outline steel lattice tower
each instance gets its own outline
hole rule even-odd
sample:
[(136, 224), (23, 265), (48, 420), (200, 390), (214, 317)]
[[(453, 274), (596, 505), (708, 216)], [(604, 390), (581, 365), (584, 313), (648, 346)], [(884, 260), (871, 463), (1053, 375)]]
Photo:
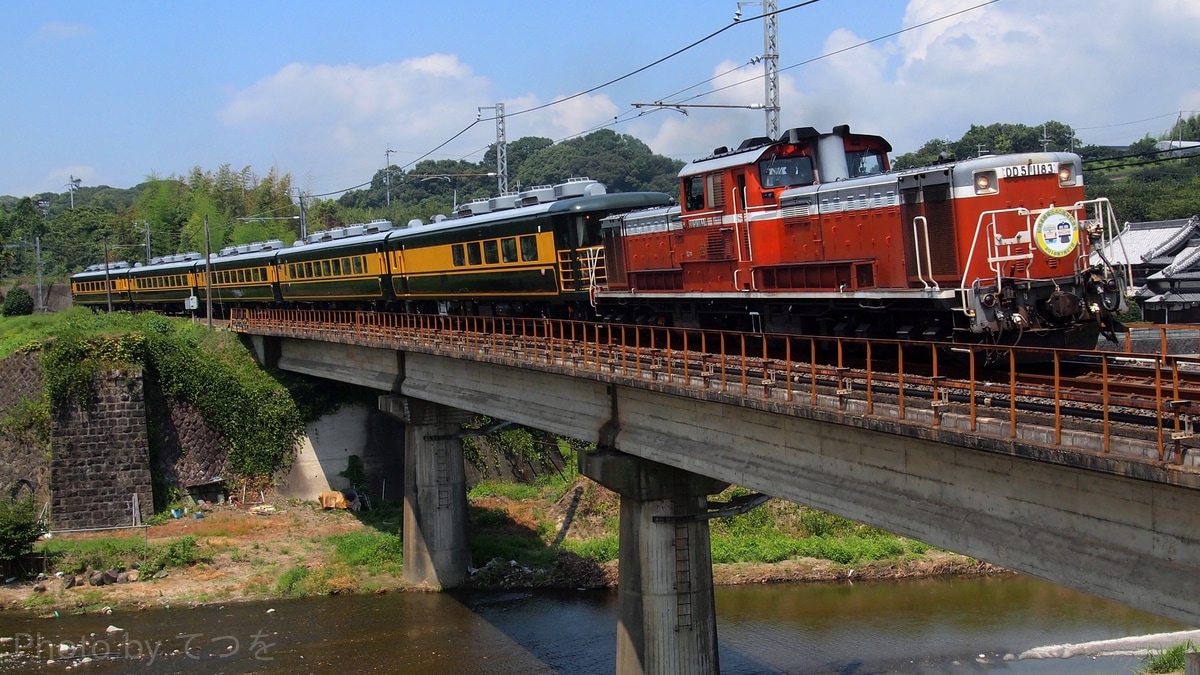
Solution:
[(506, 138), (503, 103), (498, 103), (494, 106), (479, 107), (479, 112), (486, 109), (495, 111), (496, 129), (496, 145), (498, 188), (500, 195), (508, 194)]
[(764, 64), (766, 131), (766, 136), (773, 140), (778, 139), (780, 134), (779, 111), (778, 63), (779, 57), (778, 46), (777, 0), (763, 0), (764, 24)]

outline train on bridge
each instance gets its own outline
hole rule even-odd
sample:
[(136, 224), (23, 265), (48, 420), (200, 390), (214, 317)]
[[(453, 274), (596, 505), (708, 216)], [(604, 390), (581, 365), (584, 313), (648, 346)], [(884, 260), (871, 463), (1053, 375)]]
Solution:
[(989, 155), (902, 171), (890, 170), (888, 142), (879, 136), (853, 133), (844, 124), (825, 134), (810, 127), (789, 129), (779, 139), (753, 138), (686, 165), (679, 174), (680, 198), (654, 192), (608, 193), (601, 183), (581, 178), (464, 204), (451, 215), (400, 225), (380, 221), (317, 232), (289, 246), (277, 241), (228, 247), (206, 260), (198, 253), (169, 256), (144, 264), (106, 263), (72, 276), (75, 303), (103, 307), (224, 314), (232, 307), (312, 307), (468, 315), (568, 317), (654, 325), (991, 344), (1093, 348), (1102, 334), (1111, 336), (1125, 307), (1130, 272), (1104, 259), (1102, 251), (1117, 229), (1108, 200), (1085, 200), (1081, 157), (1064, 151)]

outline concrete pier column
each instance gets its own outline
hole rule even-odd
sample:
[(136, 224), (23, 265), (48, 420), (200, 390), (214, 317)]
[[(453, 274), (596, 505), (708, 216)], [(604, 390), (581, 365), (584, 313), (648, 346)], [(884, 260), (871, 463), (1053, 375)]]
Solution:
[(719, 673), (710, 540), (708, 521), (686, 518), (706, 511), (706, 495), (718, 493), (729, 484), (612, 450), (580, 455), (580, 472), (620, 494), (620, 579), (618, 591), (617, 675), (654, 675), (672, 673), (704, 675)]
[(403, 523), (404, 582), (440, 590), (457, 587), (466, 576), (471, 560), (468, 530), (468, 507), (466, 497), (464, 461), (461, 437), (461, 424), (470, 418), (471, 413), (415, 399), (386, 396), (380, 398), (380, 408), (405, 421), (405, 477)]

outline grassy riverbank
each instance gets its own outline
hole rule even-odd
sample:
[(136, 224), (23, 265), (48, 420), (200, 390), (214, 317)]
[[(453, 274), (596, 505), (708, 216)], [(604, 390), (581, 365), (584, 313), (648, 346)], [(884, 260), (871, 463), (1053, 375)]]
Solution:
[[(0, 603), (4, 608), (52, 612), (88, 612), (344, 593), (404, 591), (399, 503), (387, 503), (370, 512), (322, 511), (315, 502), (277, 501), (265, 515), (227, 506), (214, 507), (201, 518), (159, 519), (146, 531), (122, 536), (58, 537), (38, 544), (47, 579), (0, 585)], [(476, 566), (466, 584), (475, 588), (610, 587), (617, 583), (618, 498), (587, 479), (572, 479), (536, 485), (484, 483), (470, 492), (472, 553)], [(1003, 570), (833, 516), (774, 499), (747, 514), (712, 522), (714, 577), (717, 584), (916, 577), (938, 574), (986, 574)], [(137, 570), (135, 582), (96, 586), (87, 582), (93, 573), (114, 569)], [(80, 584), (67, 589), (66, 577), (76, 578)], [(735, 487), (721, 498), (738, 493)]]

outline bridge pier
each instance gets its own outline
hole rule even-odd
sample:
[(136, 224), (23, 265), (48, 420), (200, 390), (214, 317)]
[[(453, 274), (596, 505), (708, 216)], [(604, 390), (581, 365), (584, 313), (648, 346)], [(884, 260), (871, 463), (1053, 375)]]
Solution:
[(411, 398), (380, 396), (379, 408), (405, 421), (405, 463), (403, 525), (403, 578), (406, 583), (442, 590), (459, 586), (465, 578), (471, 561), (468, 529), (468, 514), (461, 425), (472, 414), (453, 408)]
[(620, 495), (620, 581), (618, 590), (617, 675), (653, 675), (664, 673), (703, 675), (719, 673), (719, 666), (709, 529), (707, 520), (688, 519), (688, 516), (706, 512), (706, 496), (723, 490), (729, 484), (613, 450), (580, 454), (580, 472)]

